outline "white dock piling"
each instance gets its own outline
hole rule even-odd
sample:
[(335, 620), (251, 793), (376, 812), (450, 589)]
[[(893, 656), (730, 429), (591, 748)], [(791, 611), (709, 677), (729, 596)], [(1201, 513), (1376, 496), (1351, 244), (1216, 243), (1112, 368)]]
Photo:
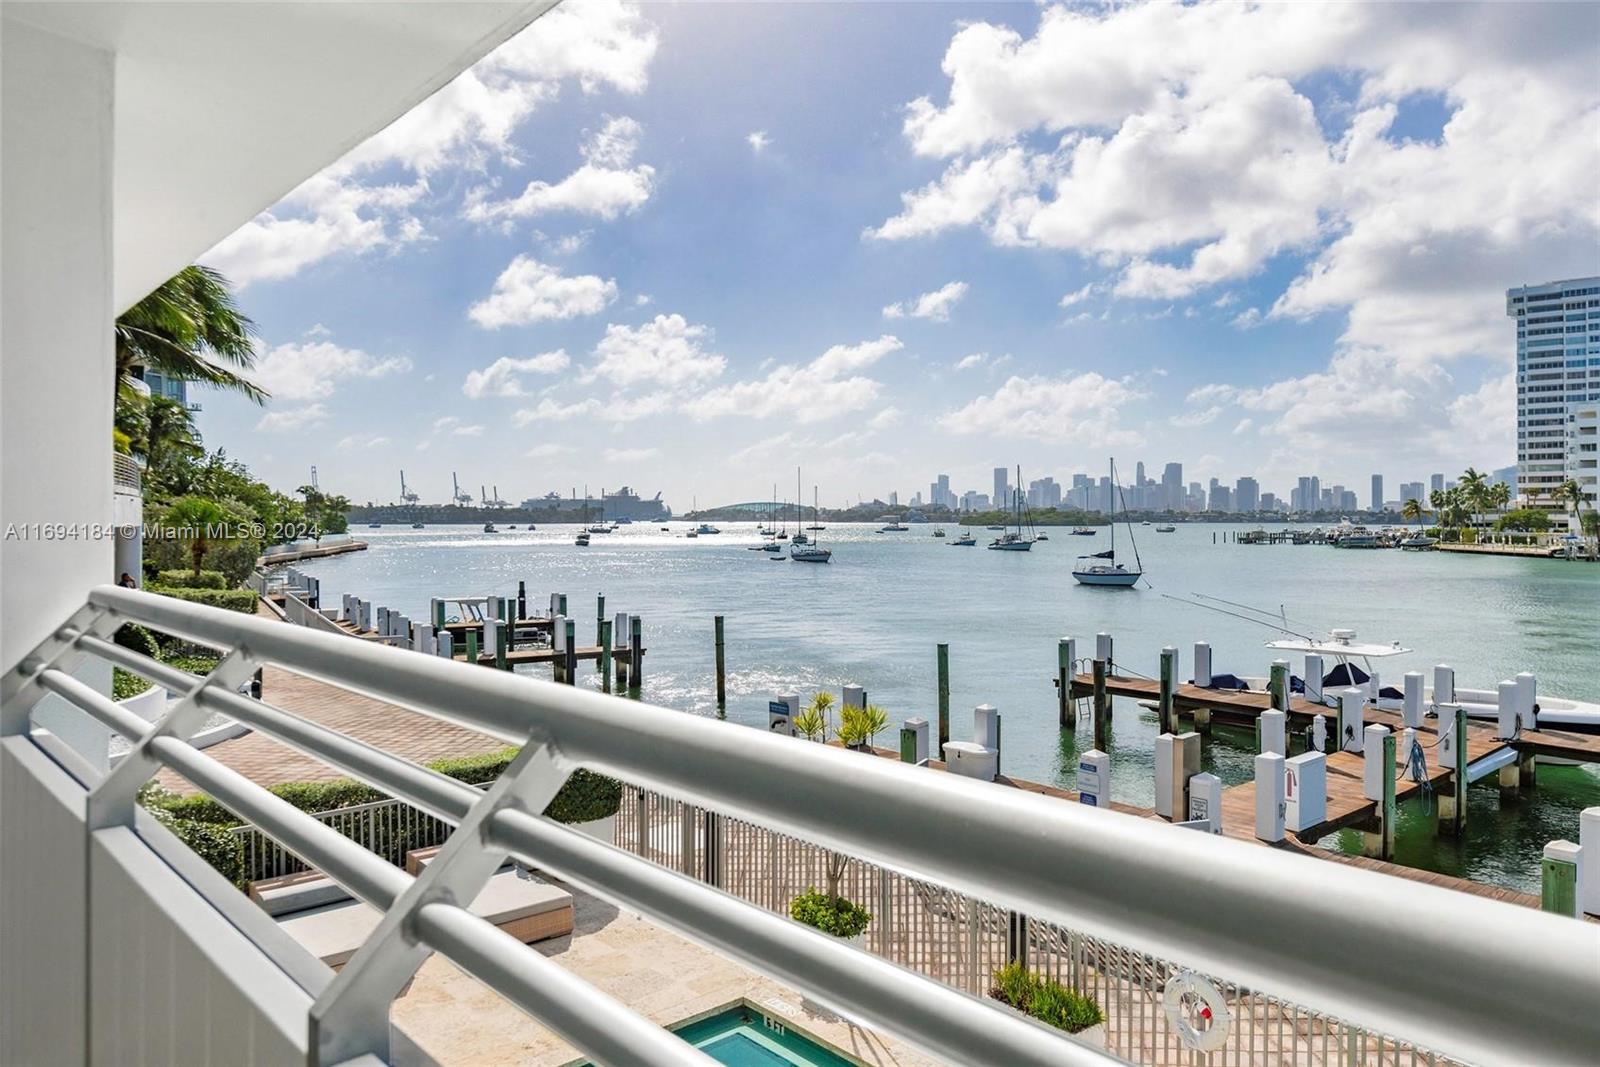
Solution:
[(414, 651), (432, 655), (435, 651), (435, 631), (431, 625), (418, 622), (414, 622), (411, 628), (411, 646)]
[(1287, 757), (1287, 715), (1282, 710), (1266, 710), (1258, 716), (1259, 732), (1259, 746), (1261, 752), (1274, 752)]
[(866, 704), (866, 692), (864, 688), (853, 684), (847, 684), (842, 687), (842, 696), (841, 707), (865, 708)]
[(1320, 752), (1306, 752), (1285, 761), (1285, 829), (1298, 833), (1321, 824), (1326, 819), (1326, 755)]
[(1097, 749), (1092, 749), (1079, 755), (1076, 785), (1082, 804), (1106, 808), (1111, 802), (1111, 767), (1109, 754)]
[(1341, 691), (1340, 696), (1337, 743), (1339, 750), (1362, 753), (1364, 741), (1363, 734), (1364, 729), (1365, 695), (1362, 689), (1355, 687), (1348, 687)]
[(1155, 759), (1155, 807), (1158, 815), (1171, 821), (1182, 821), (1188, 808), (1186, 797), (1193, 778), (1200, 770), (1201, 746), (1199, 734), (1192, 732), (1179, 735), (1165, 733), (1156, 738)]
[(1455, 677), (1453, 667), (1446, 665), (1435, 665), (1434, 670), (1434, 675), (1432, 697), (1432, 704), (1437, 705), (1454, 704), (1456, 700), (1455, 693)]
[(919, 766), (926, 766), (929, 761), (929, 749), (930, 731), (928, 719), (921, 717), (910, 717), (903, 722), (901, 733), (901, 760)]
[(1311, 736), (1311, 745), (1316, 752), (1324, 753), (1328, 750), (1327, 720), (1325, 716), (1319, 714), (1313, 717)]
[(1194, 684), (1200, 687), (1210, 687), (1212, 680), (1211, 657), (1211, 646), (1206, 642), (1194, 642)]
[(1305, 699), (1310, 702), (1319, 704), (1324, 703), (1323, 680), (1324, 675), (1322, 659), (1320, 655), (1312, 653), (1305, 656), (1303, 669), (1304, 673)]
[(1385, 767), (1384, 752), (1384, 737), (1390, 733), (1388, 726), (1380, 724), (1374, 724), (1364, 727), (1363, 763), (1363, 795), (1368, 799), (1382, 802), (1384, 798), (1384, 779), (1386, 770), (1393, 770)]
[(1190, 778), (1188, 800), (1188, 821), (1193, 822), (1206, 821), (1208, 832), (1215, 834), (1222, 834), (1222, 780), (1211, 773), (1199, 773)]
[(435, 647), (436, 654), (445, 659), (453, 659), (453, 635), (447, 630), (437, 632)]
[(1404, 690), (1403, 721), (1405, 726), (1414, 728), (1423, 726), (1423, 702), (1424, 676), (1419, 672), (1407, 672), (1404, 676)]
[(1113, 652), (1113, 642), (1112, 635), (1107, 632), (1098, 632), (1096, 636), (1096, 659), (1107, 664), (1107, 672), (1112, 674)]
[(1535, 711), (1537, 699), (1536, 693), (1537, 689), (1536, 677), (1532, 673), (1524, 672), (1515, 676), (1518, 689), (1518, 714), (1521, 731), (1530, 732), (1538, 730)]
[(1519, 695), (1517, 683), (1511, 680), (1503, 680), (1498, 684), (1497, 731), (1497, 739), (1506, 740), (1515, 736), (1517, 732)]
[(1285, 796), (1285, 759), (1277, 753), (1262, 753), (1255, 756), (1255, 837), (1269, 843), (1282, 841), (1284, 837), (1286, 807)]

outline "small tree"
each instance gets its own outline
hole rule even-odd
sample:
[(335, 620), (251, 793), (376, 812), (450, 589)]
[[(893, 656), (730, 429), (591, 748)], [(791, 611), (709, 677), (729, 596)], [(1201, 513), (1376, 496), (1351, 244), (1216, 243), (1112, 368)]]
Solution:
[(205, 556), (217, 542), (226, 538), (232, 518), (224, 509), (213, 501), (201, 497), (185, 496), (174, 502), (164, 516), (164, 524), (173, 530), (178, 540), (186, 543), (191, 558), (193, 573), (197, 576), (201, 573)]
[(1425, 514), (1425, 508), (1416, 498), (1410, 498), (1403, 503), (1402, 510), (1402, 517), (1407, 521), (1416, 521), (1420, 527), (1422, 523), (1422, 519)]

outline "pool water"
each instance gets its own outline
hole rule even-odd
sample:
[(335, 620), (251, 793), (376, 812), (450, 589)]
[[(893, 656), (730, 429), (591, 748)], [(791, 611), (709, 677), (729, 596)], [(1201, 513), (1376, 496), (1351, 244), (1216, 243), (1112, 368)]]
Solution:
[(677, 1035), (718, 1062), (733, 1067), (852, 1067), (850, 1061), (808, 1039), (777, 1020), (770, 1020), (760, 1012), (749, 1008), (736, 1008), (676, 1029)]

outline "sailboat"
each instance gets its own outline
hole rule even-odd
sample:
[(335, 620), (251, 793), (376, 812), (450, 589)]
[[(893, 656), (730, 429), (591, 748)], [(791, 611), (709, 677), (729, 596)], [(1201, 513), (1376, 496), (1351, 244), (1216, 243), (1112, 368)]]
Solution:
[(1139, 559), (1136, 543), (1133, 539), (1132, 524), (1126, 520), (1126, 506), (1123, 513), (1128, 526), (1128, 537), (1134, 553), (1135, 565), (1132, 570), (1116, 562), (1116, 505), (1120, 494), (1113, 459), (1110, 464), (1111, 502), (1111, 530), (1112, 544), (1110, 549), (1078, 559), (1074, 565), (1073, 576), (1080, 584), (1113, 587), (1133, 587), (1142, 576), (1142, 563)]
[[(819, 563), (828, 563), (831, 559), (831, 550), (823, 548), (813, 540), (807, 543), (801, 541), (802, 534), (797, 534), (795, 539), (790, 548), (790, 559), (796, 562)], [(814, 511), (816, 507), (817, 490), (814, 485)]]
[(796, 531), (792, 539), (792, 545), (807, 545), (810, 540), (801, 527), (803, 516), (803, 506), (801, 502), (801, 470), (797, 466), (797, 491), (796, 514)]
[[(1026, 534), (1023, 507), (1021, 493), (1014, 493), (1013, 510), (1015, 530), (1011, 530), (1008, 524), (1000, 537), (993, 540), (987, 547), (992, 550), (1013, 551), (1030, 551), (1035, 539), (1032, 528), (1031, 520), (1026, 523)], [(1018, 485), (1021, 485), (1020, 464), (1017, 468)]]

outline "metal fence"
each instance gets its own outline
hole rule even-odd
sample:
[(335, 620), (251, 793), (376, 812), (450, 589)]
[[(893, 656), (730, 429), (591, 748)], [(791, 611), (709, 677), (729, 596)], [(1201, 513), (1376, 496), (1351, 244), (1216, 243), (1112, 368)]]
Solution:
[[(840, 855), (805, 840), (690, 805), (662, 794), (626, 787), (616, 829), (616, 846), (672, 869), (705, 880), (742, 899), (785, 915), (796, 894), (828, 887), (830, 870), (837, 876), (837, 892), (874, 912), (863, 946), (892, 962), (977, 996), (988, 996), (996, 969), (1013, 960), (1093, 1000), (1103, 1012), (1108, 1049), (1136, 1064), (1220, 1067), (1260, 1063), (1294, 1067), (1446, 1065), (1453, 1060), (1211, 975), (1201, 975), (1220, 997), (1226, 1011), (1200, 1024), (1225, 1026), (1226, 1041), (1207, 1053), (1186, 1045), (1165, 1006), (1169, 982), (1186, 969), (1166, 960), (1014, 912), (938, 885)], [(1187, 1000), (1180, 1010), (1193, 1013), (1199, 1004)]]
[[(453, 830), (452, 825), (402, 801), (389, 799), (315, 813), (311, 817), (397, 866), (403, 866), (408, 851), (441, 845)], [(297, 873), (310, 869), (310, 865), (254, 825), (246, 824), (233, 828), (232, 832), (240, 844), (246, 880), (257, 881)]]

